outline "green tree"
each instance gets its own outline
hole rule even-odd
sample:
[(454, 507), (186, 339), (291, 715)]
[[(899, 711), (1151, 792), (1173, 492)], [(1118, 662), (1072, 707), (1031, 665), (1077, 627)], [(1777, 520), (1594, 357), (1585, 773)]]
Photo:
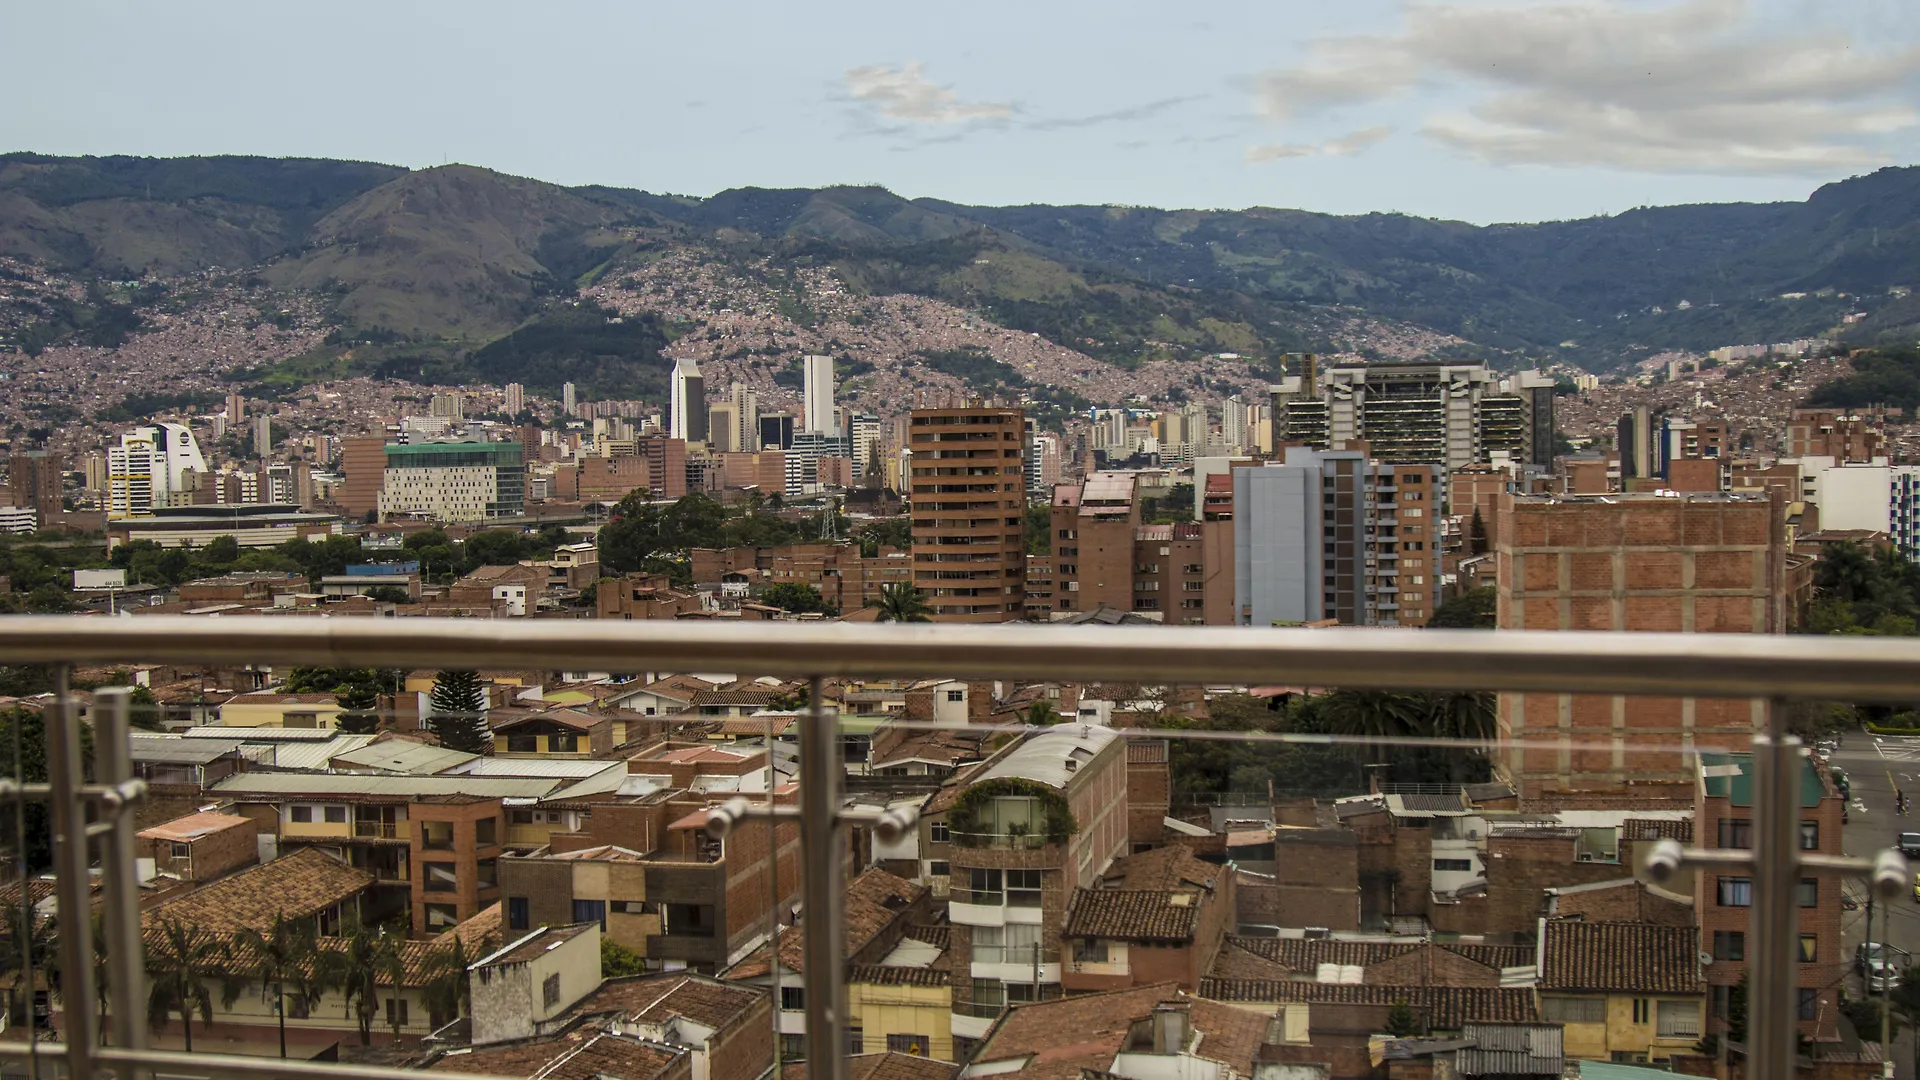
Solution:
[(442, 745), (452, 749), (479, 754), (484, 753), (490, 748), (491, 742), (484, 716), (487, 700), (485, 687), (474, 670), (449, 670), (439, 672), (430, 695), (430, 725)]
[(239, 558), (240, 550), (236, 539), (230, 535), (220, 535), (209, 542), (204, 554), (206, 561), (219, 566), (229, 566)]
[[(455, 932), (447, 944), (435, 948), (426, 958), (423, 969), (422, 997), (431, 1015), (432, 1025), (436, 1028), (468, 1014), (471, 1004), (470, 983), (468, 969), (470, 962), (463, 939)], [(609, 939), (603, 938), (603, 955)]]
[(321, 954), (322, 984), (341, 991), (347, 1015), (356, 1021), (363, 1046), (371, 1046), (371, 1030), (380, 1006), (380, 983), (383, 978), (393, 983), (391, 972), (393, 961), (399, 954), (400, 935), (378, 926), (370, 926), (350, 915), (337, 938), (327, 943)]
[[(192, 1053), (192, 1018), (197, 1014), (210, 1029), (213, 1015), (213, 982), (231, 983), (226, 973), (232, 960), (227, 943), (212, 935), (205, 934), (172, 918), (162, 922), (157, 941), (149, 944), (145, 957), (151, 984), (147, 1016), (154, 1027), (163, 1027), (176, 1013), (182, 1020), (186, 1052)], [(237, 1000), (238, 990), (224, 996), (227, 1004)]]
[(378, 585), (367, 590), (364, 595), (373, 600), (382, 603), (405, 604), (412, 603), (413, 599), (406, 588), (393, 585)]
[(601, 964), (603, 977), (610, 978), (644, 975), (647, 969), (644, 956), (608, 937), (601, 937)]
[(147, 731), (161, 731), (165, 729), (162, 723), (162, 706), (149, 687), (136, 685), (131, 688), (129, 695), (129, 722), (131, 727)]
[(822, 613), (835, 615), (834, 609), (826, 603), (819, 590), (810, 585), (794, 582), (780, 582), (766, 588), (761, 597), (761, 603), (795, 614)]
[(1039, 698), (1030, 703), (1022, 716), (1027, 725), (1036, 727), (1057, 725), (1063, 720), (1051, 699)]
[(877, 557), (883, 547), (905, 550), (911, 549), (911, 521), (907, 516), (880, 519), (867, 524), (854, 531), (853, 538), (860, 544), (863, 557), (871, 558)]
[(1420, 1034), (1420, 1026), (1416, 1016), (1405, 999), (1396, 999), (1390, 1008), (1385, 1021), (1386, 1033), (1397, 1038), (1406, 1038)]
[(1740, 979), (1728, 993), (1727, 1041), (1744, 1045), (1747, 1041), (1748, 1025), (1748, 974), (1743, 972)]
[(1479, 506), (1475, 506), (1469, 525), (1468, 536), (1468, 551), (1470, 555), (1483, 555), (1487, 553), (1489, 546), (1488, 532)]
[(1494, 629), (1497, 624), (1497, 589), (1490, 585), (1469, 590), (1450, 599), (1437, 608), (1427, 624), (1428, 629)]
[(290, 920), (282, 912), (276, 912), (271, 928), (265, 934), (253, 927), (245, 927), (236, 935), (239, 948), (238, 968), (274, 995), (280, 1058), (287, 1058), (286, 1031), (287, 984), (302, 981), (317, 959), (316, 947), (311, 922), (307, 920)]
[(1046, 555), (1052, 552), (1051, 505), (1028, 505), (1025, 511), (1024, 519), (1026, 550), (1027, 555)]
[(909, 582), (894, 582), (883, 585), (880, 595), (874, 605), (878, 611), (877, 621), (901, 623), (918, 622), (930, 622), (932, 610), (922, 593)]

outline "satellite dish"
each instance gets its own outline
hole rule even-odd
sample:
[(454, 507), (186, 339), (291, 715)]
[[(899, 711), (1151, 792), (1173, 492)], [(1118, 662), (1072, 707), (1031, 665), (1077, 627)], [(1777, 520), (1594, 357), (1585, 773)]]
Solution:
[(1699, 964), (1702, 969), (1710, 966), (1713, 962), (1714, 958), (1710, 952), (1703, 951), (1698, 954)]

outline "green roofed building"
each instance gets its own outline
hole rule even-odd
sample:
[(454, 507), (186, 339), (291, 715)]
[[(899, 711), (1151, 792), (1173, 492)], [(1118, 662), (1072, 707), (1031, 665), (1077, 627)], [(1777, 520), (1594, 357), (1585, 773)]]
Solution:
[(467, 522), (520, 516), (524, 510), (526, 474), (523, 445), (517, 442), (435, 442), (385, 445), (386, 465), (378, 506), (383, 519), (412, 514), (441, 522)]

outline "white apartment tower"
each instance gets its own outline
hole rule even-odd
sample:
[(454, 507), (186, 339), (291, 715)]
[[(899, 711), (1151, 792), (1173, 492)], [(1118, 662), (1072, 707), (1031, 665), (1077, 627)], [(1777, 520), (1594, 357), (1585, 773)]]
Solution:
[(839, 434), (834, 408), (833, 359), (825, 355), (805, 355), (803, 359), (804, 397), (804, 430), (825, 434)]
[(571, 382), (563, 383), (562, 392), (562, 402), (565, 415), (572, 416), (576, 414), (577, 404), (577, 394), (575, 384)]
[(504, 388), (503, 395), (503, 411), (510, 418), (516, 417), (525, 409), (525, 390), (524, 385), (516, 382), (507, 384)]
[(1227, 398), (1223, 404), (1221, 418), (1221, 442), (1234, 451), (1244, 450), (1248, 442), (1247, 406), (1239, 394), (1235, 394)]
[(121, 437), (119, 445), (107, 448), (108, 518), (119, 519), (150, 516), (155, 508), (169, 506), (173, 495), (187, 492), (189, 474), (206, 474), (207, 465), (188, 426), (171, 422), (137, 428)]
[(680, 357), (675, 360), (671, 376), (670, 437), (689, 442), (707, 442), (707, 412), (703, 380), (696, 359), (689, 357)]
[(738, 432), (735, 442), (737, 449), (746, 452), (756, 452), (762, 448), (759, 421), (760, 414), (757, 391), (741, 383), (735, 382), (730, 387), (730, 402), (734, 409)]

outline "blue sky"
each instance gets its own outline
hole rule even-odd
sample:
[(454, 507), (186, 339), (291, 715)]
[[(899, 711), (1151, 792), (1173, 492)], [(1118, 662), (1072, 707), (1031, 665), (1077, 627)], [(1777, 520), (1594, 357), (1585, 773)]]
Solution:
[(1920, 163), (1920, 26), (1897, 0), (1468, 0), (1421, 4), (1375, 0), (1170, 3), (976, 0), (966, 4), (709, 2), (705, 4), (437, 2), (58, 2), (0, 9), (0, 69), (9, 72), (10, 101), (0, 112), (0, 149), (69, 154), (254, 154), (358, 158), (422, 167), (457, 160), (566, 184), (598, 183), (703, 196), (728, 187), (878, 182), (902, 194), (976, 203), (1117, 203), (1206, 208), (1263, 205), (1342, 213), (1393, 211), (1482, 222), (1582, 217), (1645, 204), (1802, 198), (1819, 184), (1890, 164)]

